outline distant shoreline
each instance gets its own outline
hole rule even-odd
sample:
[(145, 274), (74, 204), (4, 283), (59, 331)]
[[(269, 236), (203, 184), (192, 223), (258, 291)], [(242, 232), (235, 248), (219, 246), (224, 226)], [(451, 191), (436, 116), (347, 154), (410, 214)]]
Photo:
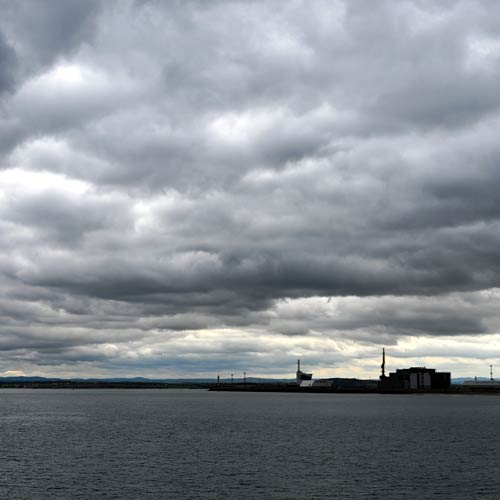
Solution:
[(207, 383), (171, 383), (149, 382), (91, 382), (69, 381), (45, 381), (41, 382), (0, 382), (0, 389), (6, 389), (10, 388), (17, 389), (104, 389), (171, 389), (175, 388), (180, 389), (203, 389), (208, 390), (211, 384)]
[(500, 390), (488, 390), (484, 388), (472, 390), (461, 385), (452, 385), (451, 389), (447, 390), (420, 391), (410, 390), (399, 390), (389, 391), (385, 390), (360, 388), (339, 388), (313, 387), (303, 388), (290, 383), (244, 383), (222, 383), (218, 384), (202, 382), (197, 383), (193, 382), (166, 383), (160, 382), (134, 382), (78, 381), (59, 381), (8, 381), (10, 382), (0, 381), (0, 389), (38, 389), (42, 390), (61, 389), (73, 389), (77, 390), (88, 389), (132, 389), (136, 390), (145, 389), (195, 389), (216, 392), (288, 393), (319, 394), (412, 394), (416, 395), (427, 394), (470, 395), (500, 395)]

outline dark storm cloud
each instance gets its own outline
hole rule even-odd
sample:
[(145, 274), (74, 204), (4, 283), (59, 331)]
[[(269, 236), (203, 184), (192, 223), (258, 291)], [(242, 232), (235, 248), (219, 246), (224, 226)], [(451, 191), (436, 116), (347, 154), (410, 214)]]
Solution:
[(23, 0), (23, 2), (11, 2), (7, 0), (2, 0), (0, 4), (2, 11), (2, 25), (24, 56), (23, 63), (28, 73), (40, 65), (50, 65), (56, 58), (69, 54), (74, 51), (82, 44), (91, 43), (94, 27), (94, 23), (99, 7), (99, 3), (92, 0), (52, 0), (48, 2), (40, 2), (36, 0)]
[(299, 352), (325, 367), (322, 343), (328, 343), (328, 360), (343, 361), (342, 348), (331, 339), (347, 342), (352, 356), (372, 356), (371, 345), (425, 336), (438, 339), (498, 333), (495, 289), (500, 286), (500, 222), (498, 129), (500, 125), (500, 25), (495, 4), (477, 1), (433, 2), (282, 2), (0, 2), (3, 12), (0, 22), (0, 271), (2, 278), (2, 352), (10, 352), (3, 365), (59, 365), (67, 371), (80, 362), (93, 371), (165, 368), (202, 372), (220, 366), (282, 367)]
[(4, 92), (12, 89), (14, 85), (17, 61), (17, 58), (14, 50), (7, 42), (2, 32), (0, 30), (0, 99)]
[[(98, 2), (91, 0), (80, 1), (76, 0), (56, 0), (48, 2), (39, 2), (35, 0), (26, 0), (22, 2), (11, 2), (7, 0), (0, 0), (0, 7), (2, 14), (0, 21), (0, 93), (4, 88), (20, 91), (25, 83), (55, 62), (71, 55), (83, 44), (91, 44), (95, 26), (94, 22), (100, 7)], [(13, 106), (7, 101), (4, 108), (0, 106), (0, 157), (32, 137), (46, 132), (32, 122), (34, 115), (45, 122), (48, 127), (54, 126), (42, 116), (49, 110), (43, 108), (32, 114), (23, 117), (22, 107)], [(41, 93), (28, 105), (33, 106), (48, 99), (53, 101), (53, 107), (57, 100), (54, 95), (48, 96)], [(66, 126), (72, 125), (66, 121)]]

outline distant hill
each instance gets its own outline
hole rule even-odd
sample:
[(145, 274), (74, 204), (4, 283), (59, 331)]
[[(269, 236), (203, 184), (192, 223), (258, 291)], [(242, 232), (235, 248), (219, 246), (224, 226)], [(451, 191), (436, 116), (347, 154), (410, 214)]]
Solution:
[[(452, 384), (456, 384), (458, 385), (462, 384), (466, 381), (473, 381), (476, 379), (473, 377), (460, 377), (458, 378), (452, 378), (451, 381)], [(490, 380), (490, 378), (484, 377), (477, 377), (477, 381), (486, 381)]]
[[(151, 379), (142, 377), (122, 378), (72, 378), (68, 379), (60, 378), (49, 378), (37, 376), (11, 376), (7, 377), (0, 377), (0, 383), (23, 383), (36, 382), (40, 383), (47, 382), (62, 382), (66, 381), (90, 383), (98, 383), (102, 382), (115, 383), (154, 383), (183, 384), (190, 383), (194, 384), (199, 383), (215, 383), (217, 379), (211, 378), (173, 379)], [(292, 382), (292, 379), (282, 379), (260, 378), (247, 377), (246, 381), (249, 383), (275, 383), (280, 382), (285, 383)], [(231, 378), (221, 378), (220, 383), (231, 383)], [(242, 383), (244, 378), (234, 378), (234, 383)]]
[(14, 383), (23, 382), (54, 382), (66, 380), (59, 378), (49, 378), (37, 376), (9, 376), (7, 377), (0, 377), (0, 382), (16, 382)]

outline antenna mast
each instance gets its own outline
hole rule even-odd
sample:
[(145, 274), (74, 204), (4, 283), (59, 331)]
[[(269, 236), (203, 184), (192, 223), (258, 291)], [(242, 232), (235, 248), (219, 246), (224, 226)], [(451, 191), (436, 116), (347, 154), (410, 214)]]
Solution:
[(490, 379), (491, 381), (495, 380), (493, 378), (493, 374), (492, 365), (490, 365)]
[(381, 368), (382, 372), (381, 379), (384, 379), (386, 377), (385, 374), (385, 348), (383, 348), (382, 357), (382, 361)]

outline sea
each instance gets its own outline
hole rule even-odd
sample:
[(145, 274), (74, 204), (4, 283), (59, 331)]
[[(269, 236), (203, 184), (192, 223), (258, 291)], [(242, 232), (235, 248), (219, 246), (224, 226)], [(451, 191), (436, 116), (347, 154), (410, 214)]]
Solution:
[(233, 499), (385, 499), (500, 499), (500, 396), (258, 393), (218, 392), (185, 389), (113, 390), (1, 389), (0, 394), (0, 498), (8, 500), (53, 499), (156, 499)]

